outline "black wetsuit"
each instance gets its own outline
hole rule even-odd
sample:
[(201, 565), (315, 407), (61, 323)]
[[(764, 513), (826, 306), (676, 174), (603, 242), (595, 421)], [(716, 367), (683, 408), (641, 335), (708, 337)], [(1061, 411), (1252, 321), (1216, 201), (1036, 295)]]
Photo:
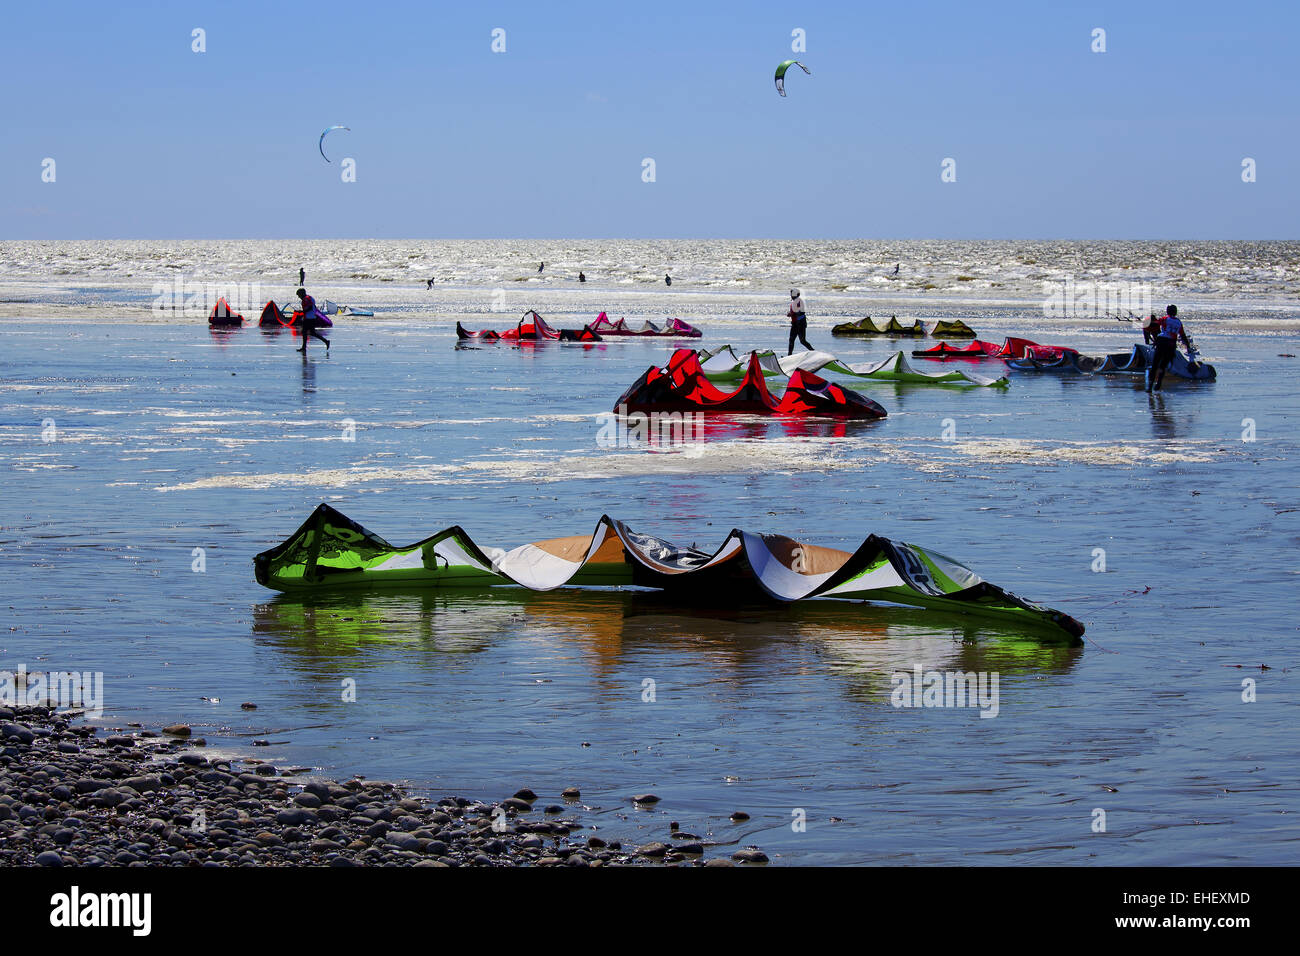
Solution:
[(320, 334), (318, 329), (322, 324), (316, 315), (316, 306), (313, 298), (309, 296), (303, 303), (303, 313), (300, 323), (300, 330), (303, 340), (301, 351), (305, 353), (309, 337), (314, 337), (324, 343), (328, 351), (330, 343), (327, 338)]
[(813, 348), (806, 338), (807, 321), (805, 312), (799, 311), (792, 317), (787, 355), (792, 354), (796, 338), (809, 350)]
[(1146, 388), (1147, 392), (1161, 390), (1166, 371), (1177, 352), (1177, 342), (1180, 337), (1191, 353), (1191, 344), (1187, 337), (1181, 320), (1171, 316), (1161, 321), (1159, 331), (1155, 334), (1152, 363), (1146, 374)]

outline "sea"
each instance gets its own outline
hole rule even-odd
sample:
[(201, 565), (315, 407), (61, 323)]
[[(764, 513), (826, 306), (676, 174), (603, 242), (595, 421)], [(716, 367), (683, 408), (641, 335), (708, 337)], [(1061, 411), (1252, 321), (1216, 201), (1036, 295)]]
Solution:
[[(575, 785), (583, 796), (569, 811), (607, 840), (666, 843), (672, 823), (711, 842), (710, 856), (759, 845), (776, 865), (1293, 865), (1300, 862), (1299, 448), (1300, 242), (501, 240), (0, 241), (0, 670), (100, 672), (104, 728), (188, 723), (211, 749), (332, 776), (395, 780), (422, 794), (496, 800), (529, 786), (546, 805)], [(904, 608), (831, 601), (770, 607), (723, 595), (701, 607), (640, 591), (278, 595), (255, 583), (251, 558), (283, 540), (323, 501), (399, 546), (457, 524), (485, 548), (593, 532), (602, 514), (680, 544), (712, 551), (736, 528), (852, 550), (874, 533), (949, 554), (992, 582), (1085, 622), (1085, 645), (1074, 648), (1001, 625)], [(786, 350), (790, 289), (807, 303), (811, 344), (852, 363), (935, 344), (933, 339), (834, 337), (831, 325), (864, 317), (964, 321), (986, 341), (1015, 335), (1092, 354), (1127, 353), (1142, 336), (1133, 318), (1175, 303), (1215, 381), (1175, 381), (1149, 396), (1137, 376), (1011, 371), (1009, 388), (948, 388), (844, 380), (888, 409), (880, 422), (713, 419), (702, 438), (608, 445), (598, 437), (621, 392), (678, 347)], [(602, 312), (635, 323), (681, 317), (704, 337), (457, 347), (456, 329), (510, 329), (531, 309), (558, 328), (579, 328)], [(256, 325), (263, 303), (291, 301), (302, 268), (312, 295), (373, 316), (335, 315), (330, 348)], [(997, 707), (898, 705), (902, 677), (961, 672), (996, 677)], [(242, 329), (211, 331), (206, 315), (220, 296), (247, 317)], [(960, 363), (969, 372), (1004, 374), (1000, 360)]]

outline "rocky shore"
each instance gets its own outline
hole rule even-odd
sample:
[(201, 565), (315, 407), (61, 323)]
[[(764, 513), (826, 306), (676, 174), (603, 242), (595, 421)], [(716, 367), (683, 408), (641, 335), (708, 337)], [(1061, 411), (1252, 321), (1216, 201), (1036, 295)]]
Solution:
[(535, 807), (538, 797), (528, 788), (494, 803), (449, 796), (433, 802), (415, 797), (393, 785), (356, 778), (339, 783), (308, 776), (303, 768), (278, 769), (269, 762), (204, 756), (202, 742), (182, 726), (97, 736), (95, 727), (77, 722), (78, 714), (45, 707), (0, 708), (0, 865), (83, 866), (592, 866), (654, 864), (721, 866), (767, 862), (761, 850), (719, 846), (673, 827), (664, 841), (630, 848), (594, 835), (577, 818), (583, 810), (577, 789), (565, 790), (558, 803)]

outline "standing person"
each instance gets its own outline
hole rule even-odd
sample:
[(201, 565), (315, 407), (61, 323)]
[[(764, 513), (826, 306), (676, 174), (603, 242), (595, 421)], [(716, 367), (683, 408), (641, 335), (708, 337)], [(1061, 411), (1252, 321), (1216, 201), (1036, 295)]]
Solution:
[(426, 291), (430, 290), (435, 282), (434, 278), (429, 278), (426, 282)]
[(305, 268), (300, 266), (300, 277), (299, 286), (305, 286)]
[(300, 301), (302, 315), (300, 328), (303, 339), (303, 347), (297, 350), (305, 354), (309, 338), (314, 336), (325, 344), (328, 353), (330, 345), (329, 341), (316, 330), (322, 324), (320, 314), (317, 309), (314, 298), (307, 293), (304, 288), (297, 288), (296, 294)]
[(670, 275), (665, 274), (665, 282), (667, 286), (672, 286), (672, 281)]
[(544, 261), (539, 264), (538, 272), (539, 274), (544, 271), (545, 265)]
[(813, 348), (806, 338), (806, 330), (807, 326), (805, 308), (799, 289), (790, 289), (791, 303), (787, 314), (791, 320), (791, 325), (789, 337), (788, 355), (792, 354), (796, 337), (809, 351)]
[(1146, 382), (1146, 392), (1153, 392), (1153, 379), (1155, 391), (1160, 391), (1165, 373), (1177, 350), (1177, 343), (1180, 337), (1190, 353), (1192, 347), (1182, 323), (1177, 317), (1177, 306), (1168, 305), (1166, 315), (1155, 338), (1153, 359), (1147, 371)]
[(893, 274), (898, 275), (900, 270), (901, 264), (896, 264), (896, 266)]

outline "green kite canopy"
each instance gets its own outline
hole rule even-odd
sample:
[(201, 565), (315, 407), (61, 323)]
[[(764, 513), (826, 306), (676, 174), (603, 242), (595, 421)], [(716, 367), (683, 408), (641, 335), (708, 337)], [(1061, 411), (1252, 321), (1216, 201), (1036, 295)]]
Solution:
[(921, 547), (871, 534), (854, 553), (804, 543), (784, 536), (732, 530), (713, 554), (634, 531), (620, 521), (602, 515), (593, 534), (533, 542), (508, 550), (480, 547), (457, 525), (405, 547), (395, 547), (323, 502), (285, 542), (254, 557), (256, 580), (265, 587), (292, 593), (382, 588), (405, 590), (518, 586), (542, 592), (561, 587), (644, 587), (664, 590), (691, 602), (766, 598), (787, 603), (814, 598), (836, 598), (901, 604), (1027, 625), (1052, 638), (1080, 645), (1085, 626), (1063, 612), (1028, 602), (988, 582), (953, 559)]
[(784, 80), (786, 73), (790, 66), (797, 66), (805, 72), (805, 74), (811, 75), (810, 70), (801, 63), (795, 60), (786, 60), (779, 64), (775, 73), (775, 82), (777, 91), (783, 98), (786, 94), (784, 87)]
[[(967, 386), (1007, 388), (1010, 380), (1006, 374), (995, 377), (960, 370), (934, 373), (920, 371), (909, 364), (901, 350), (876, 363), (846, 363), (827, 352), (812, 350), (781, 357), (770, 349), (754, 352), (765, 376), (788, 376), (798, 369), (821, 375), (836, 374), (851, 376), (862, 380), (923, 385)], [(743, 378), (748, 367), (749, 356), (739, 357), (728, 344), (712, 350), (700, 350), (698, 354), (702, 370), (709, 379), (721, 382), (736, 381)]]

